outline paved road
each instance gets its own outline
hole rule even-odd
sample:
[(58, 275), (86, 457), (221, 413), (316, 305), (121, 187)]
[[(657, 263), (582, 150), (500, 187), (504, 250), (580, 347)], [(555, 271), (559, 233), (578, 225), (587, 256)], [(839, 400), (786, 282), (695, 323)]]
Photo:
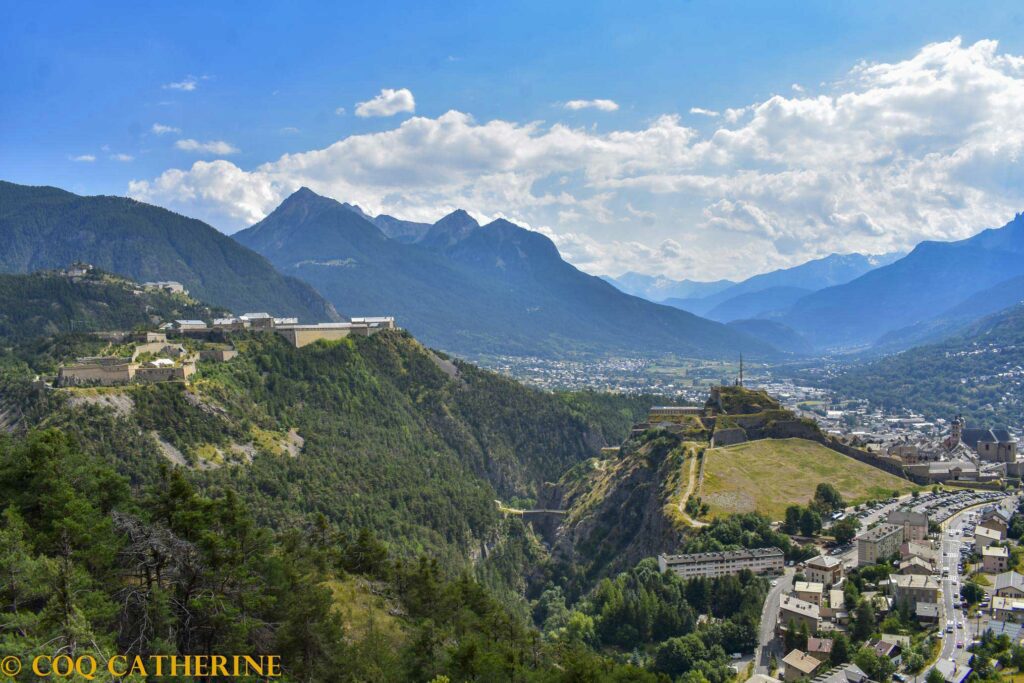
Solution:
[[(942, 552), (941, 567), (949, 570), (949, 576), (941, 579), (943, 595), (942, 600), (943, 614), (940, 618), (940, 627), (945, 631), (947, 621), (954, 621), (953, 633), (946, 633), (938, 659), (954, 660), (959, 666), (968, 666), (971, 654), (966, 649), (979, 635), (976, 631), (977, 622), (973, 623), (968, 620), (963, 610), (954, 607), (954, 603), (958, 598), (963, 577), (959, 575), (960, 548), (963, 543), (963, 524), (968, 514), (985, 504), (970, 507), (951, 516), (942, 526), (941, 548)], [(1015, 509), (1018, 500), (1015, 495), (1003, 499), (997, 503), (1009, 510)], [(920, 676), (925, 676), (929, 670), (925, 670)], [(957, 623), (962, 624), (962, 628), (958, 627)]]
[(754, 656), (755, 668), (755, 673), (769, 674), (768, 666), (772, 653), (780, 663), (785, 654), (781, 650), (781, 645), (775, 638), (774, 631), (778, 615), (781, 595), (792, 590), (795, 569), (786, 566), (783, 576), (778, 577), (776, 586), (771, 587), (763, 607), (760, 621), (758, 646)]

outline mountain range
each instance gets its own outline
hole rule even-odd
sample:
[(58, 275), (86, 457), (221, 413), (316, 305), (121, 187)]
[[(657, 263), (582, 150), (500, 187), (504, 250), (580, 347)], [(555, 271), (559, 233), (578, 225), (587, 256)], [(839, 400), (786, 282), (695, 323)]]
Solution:
[[(464, 355), (497, 354), (564, 356), (576, 353), (673, 353), (702, 357), (725, 357), (743, 353), (757, 358), (776, 355), (773, 346), (739, 330), (669, 307), (625, 294), (599, 278), (584, 273), (564, 261), (549, 238), (500, 219), (482, 227), (465, 211), (456, 211), (426, 228), (402, 226), (394, 218), (369, 217), (359, 209), (300, 188), (260, 223), (233, 235), (238, 241), (268, 258), (280, 271), (311, 283), (341, 310), (354, 315), (391, 314), (425, 343)], [(378, 225), (401, 237), (389, 237)]]
[(821, 289), (800, 299), (786, 310), (771, 317), (799, 332), (818, 349), (866, 348), (881, 340), (890, 345), (893, 340), (886, 334), (912, 326), (929, 325), (931, 321), (948, 317), (950, 311), (967, 323), (992, 310), (986, 306), (980, 312), (975, 308), (959, 308), (990, 289), (992, 304), (1005, 308), (1024, 296), (1019, 278), (1024, 272), (1024, 214), (1018, 216), (1001, 228), (987, 229), (967, 239), (951, 242), (924, 241), (904, 257), (841, 285)]
[[(725, 280), (709, 282), (675, 281), (679, 286), (674, 288), (678, 293), (655, 300), (722, 322), (757, 317), (765, 313), (788, 307), (805, 295), (823, 288), (848, 282), (879, 266), (892, 262), (900, 254), (874, 255), (855, 254), (834, 254), (789, 268), (758, 274), (740, 282)], [(646, 277), (629, 273), (611, 281), (625, 291), (632, 289)], [(659, 288), (646, 288), (648, 292), (668, 291), (671, 287)]]
[(121, 197), (100, 196), (84, 197), (53, 187), (31, 187), (0, 181), (0, 240), (5, 246), (0, 252), (0, 273), (22, 273), (62, 267), (79, 260), (140, 282), (167, 280), (178, 281), (199, 299), (239, 312), (266, 311), (276, 315), (298, 316), (305, 321), (340, 320), (336, 310), (307, 283), (280, 274), (266, 259), (201, 221), (182, 216), (165, 209)]

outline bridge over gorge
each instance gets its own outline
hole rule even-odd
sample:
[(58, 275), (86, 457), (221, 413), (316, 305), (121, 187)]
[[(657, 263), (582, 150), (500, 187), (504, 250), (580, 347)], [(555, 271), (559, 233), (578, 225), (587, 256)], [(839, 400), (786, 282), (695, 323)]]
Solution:
[(499, 500), (494, 500), (500, 512), (507, 515), (519, 516), (526, 522), (531, 523), (537, 532), (549, 539), (553, 536), (561, 520), (569, 513), (565, 510), (551, 509), (523, 509), (508, 507)]

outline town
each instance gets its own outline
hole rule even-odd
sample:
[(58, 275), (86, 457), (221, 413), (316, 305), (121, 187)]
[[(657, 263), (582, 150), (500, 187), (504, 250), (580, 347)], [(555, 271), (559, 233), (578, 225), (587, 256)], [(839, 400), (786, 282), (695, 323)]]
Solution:
[[(752, 663), (757, 681), (809, 679), (819, 683), (861, 682), (873, 677), (852, 662), (833, 668), (832, 649), (840, 639), (847, 648), (860, 632), (871, 633), (876, 622), (883, 628), (882, 635), (864, 643), (888, 663), (894, 678), (903, 679), (896, 669), (908, 668), (910, 676), (922, 672), (915, 649), (936, 655), (934, 666), (947, 682), (962, 683), (971, 673), (969, 645), (977, 645), (985, 633), (1006, 634), (1016, 643), (1024, 636), (1019, 623), (1024, 612), (1024, 576), (1014, 569), (1022, 551), (1009, 535), (1015, 522), (1020, 527), (1019, 496), (1000, 491), (946, 490), (849, 508), (836, 517), (851, 515), (871, 524), (856, 537), (850, 552), (824, 552), (803, 561), (786, 560), (781, 548), (763, 548), (682, 555), (659, 555), (659, 567), (689, 580), (749, 572), (770, 577), (772, 586), (764, 607), (758, 645)], [(912, 634), (883, 632), (886, 625)], [(870, 618), (871, 628), (861, 625)]]

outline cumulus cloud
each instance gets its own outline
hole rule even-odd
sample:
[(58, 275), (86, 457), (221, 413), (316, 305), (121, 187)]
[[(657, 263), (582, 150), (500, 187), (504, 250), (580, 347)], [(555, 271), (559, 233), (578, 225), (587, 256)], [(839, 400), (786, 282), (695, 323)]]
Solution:
[(715, 118), (720, 116), (720, 112), (703, 108), (697, 107), (692, 107), (689, 111), (691, 114), (705, 116)]
[(162, 135), (170, 133), (179, 133), (181, 132), (180, 128), (175, 127), (158, 123), (153, 123), (151, 130), (154, 134), (158, 135)]
[(116, 153), (109, 156), (113, 160), (123, 162), (130, 162), (134, 160), (134, 156), (128, 154), (122, 153)]
[(78, 155), (69, 157), (71, 161), (90, 163), (95, 161), (96, 159), (95, 155), (89, 154)]
[(588, 100), (580, 99), (572, 100), (565, 103), (564, 108), (571, 110), (594, 109), (609, 112), (618, 110), (619, 106), (615, 101), (608, 99), (592, 99)]
[(181, 150), (196, 152), (203, 154), (214, 155), (228, 155), (238, 153), (240, 150), (229, 143), (221, 140), (214, 140), (203, 142), (193, 139), (180, 139), (175, 142), (175, 147)]
[(404, 112), (411, 113), (415, 111), (415, 101), (412, 93), (408, 88), (394, 89), (384, 88), (376, 97), (364, 102), (357, 103), (355, 110), (356, 115), (360, 117), (385, 117)]
[(203, 217), (230, 231), (259, 220), (302, 184), (329, 196), (415, 220), (434, 220), (459, 205), (490, 216), (503, 216), (549, 234), (570, 261), (594, 273), (636, 270), (678, 277), (736, 277), (836, 252), (879, 253), (907, 249), (923, 239), (958, 239), (1004, 222), (1024, 206), (1024, 57), (1001, 53), (993, 40), (968, 45), (957, 39), (925, 46), (904, 60), (890, 63), (860, 62), (821, 95), (794, 92), (724, 110), (712, 130), (701, 133), (673, 114), (661, 115), (636, 129), (605, 131), (554, 123), (473, 120), (471, 115), (453, 110), (435, 118), (413, 116), (390, 130), (346, 137), (325, 148), (290, 154), (247, 170), (222, 160), (166, 171), (154, 179), (132, 181), (131, 195)]

